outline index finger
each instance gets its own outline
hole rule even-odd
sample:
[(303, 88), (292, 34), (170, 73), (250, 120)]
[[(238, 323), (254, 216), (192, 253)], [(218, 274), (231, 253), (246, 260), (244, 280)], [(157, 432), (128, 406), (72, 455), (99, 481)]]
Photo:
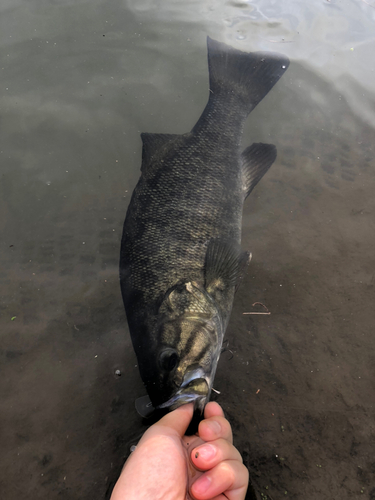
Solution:
[(216, 402), (209, 402), (206, 406), (205, 408), (204, 415), (205, 418), (209, 418), (215, 416), (220, 416), (225, 417), (224, 413), (220, 405)]
[(222, 409), (218, 403), (214, 402), (209, 402), (206, 406), (204, 415), (205, 419), (200, 422), (198, 429), (199, 436), (205, 441), (213, 441), (222, 438), (233, 444), (233, 436), (231, 426), (229, 422), (225, 417)]

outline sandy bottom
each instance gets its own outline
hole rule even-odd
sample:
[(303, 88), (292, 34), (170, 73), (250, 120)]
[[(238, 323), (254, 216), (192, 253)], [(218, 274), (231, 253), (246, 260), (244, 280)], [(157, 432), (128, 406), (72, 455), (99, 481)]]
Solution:
[[(232, 424), (236, 443), (250, 471), (251, 481), (248, 498), (267, 499), (375, 499), (374, 357), (375, 241), (372, 130), (362, 129), (357, 137), (346, 134), (338, 140), (334, 129), (329, 133), (289, 133), (280, 129), (280, 143), (294, 145), (280, 148), (277, 162), (246, 203), (243, 225), (243, 247), (253, 252), (253, 260), (238, 292), (226, 337), (227, 350), (222, 354), (214, 386), (221, 394), (217, 398)], [(145, 394), (128, 334), (119, 288), (117, 266), (121, 228), (126, 207), (121, 186), (113, 187), (113, 197), (98, 198), (97, 192), (86, 200), (86, 210), (76, 210), (74, 204), (50, 225), (39, 224), (33, 240), (15, 235), (17, 219), (8, 214), (7, 245), (2, 253), (0, 294), (2, 298), (0, 350), (2, 368), (0, 410), (1, 420), (0, 488), (2, 499), (15, 500), (25, 495), (31, 499), (107, 499), (132, 445), (146, 429), (134, 408), (135, 399)], [(247, 312), (265, 312), (256, 302), (266, 305), (271, 315), (243, 315)]]

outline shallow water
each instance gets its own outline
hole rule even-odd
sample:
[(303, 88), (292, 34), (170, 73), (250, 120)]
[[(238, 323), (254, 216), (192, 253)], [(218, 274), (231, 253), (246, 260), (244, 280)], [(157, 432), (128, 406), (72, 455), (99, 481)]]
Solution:
[[(291, 58), (289, 71), (249, 117), (243, 140), (244, 147), (253, 142), (273, 142), (278, 148), (278, 160), (244, 205), (243, 246), (254, 254), (251, 266), (238, 292), (226, 337), (230, 351), (222, 354), (215, 382), (219, 400), (233, 425), (236, 443), (250, 471), (252, 484), (247, 498), (375, 499), (374, 373), (375, 225), (374, 129), (375, 125), (375, 3), (371, 1), (243, 1), (239, 2), (119, 1), (6, 0), (0, 7), (1, 100), (0, 169), (0, 356), (2, 371), (0, 386), (0, 488), (3, 499), (12, 500), (26, 493), (29, 498), (98, 499), (107, 497), (127, 455), (145, 427), (134, 408), (135, 399), (144, 394), (129, 336), (118, 283), (118, 259), (122, 226), (129, 198), (139, 175), (141, 152), (140, 132), (184, 133), (193, 127), (209, 96), (205, 40), (207, 35), (243, 50), (278, 50)], [(264, 303), (272, 315), (243, 315), (258, 310), (254, 302)]]

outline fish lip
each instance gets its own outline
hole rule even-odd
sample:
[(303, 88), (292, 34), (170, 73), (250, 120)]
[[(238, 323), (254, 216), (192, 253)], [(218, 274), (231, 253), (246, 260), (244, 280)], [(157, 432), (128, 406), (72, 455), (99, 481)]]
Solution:
[[(202, 411), (205, 405), (205, 401), (208, 399), (210, 392), (210, 388), (209, 383), (205, 377), (194, 377), (196, 378), (184, 380), (178, 391), (168, 400), (160, 405), (156, 406), (156, 409), (162, 409), (168, 408), (172, 411), (178, 407), (191, 402), (195, 402), (194, 406)], [(200, 383), (205, 383), (207, 387), (207, 394), (199, 394), (193, 390), (194, 386), (197, 382)]]
[(189, 403), (194, 402), (194, 408), (198, 407), (200, 409), (204, 408), (205, 404), (205, 400), (207, 399), (207, 396), (203, 396), (196, 394), (189, 393), (191, 394), (184, 394), (182, 398), (181, 395), (177, 394), (171, 398), (166, 402), (160, 405), (156, 406), (156, 409), (164, 409), (168, 408), (172, 411), (181, 406)]

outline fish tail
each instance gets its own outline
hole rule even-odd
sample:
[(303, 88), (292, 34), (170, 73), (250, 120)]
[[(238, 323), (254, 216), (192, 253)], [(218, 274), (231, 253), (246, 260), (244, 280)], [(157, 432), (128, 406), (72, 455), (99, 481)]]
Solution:
[(228, 100), (228, 93), (236, 96), (244, 110), (248, 114), (252, 111), (257, 104), (261, 101), (284, 74), (289, 65), (289, 60), (285, 55), (269, 52), (259, 52), (247, 53), (233, 48), (207, 37), (210, 92), (210, 97), (225, 95)]

